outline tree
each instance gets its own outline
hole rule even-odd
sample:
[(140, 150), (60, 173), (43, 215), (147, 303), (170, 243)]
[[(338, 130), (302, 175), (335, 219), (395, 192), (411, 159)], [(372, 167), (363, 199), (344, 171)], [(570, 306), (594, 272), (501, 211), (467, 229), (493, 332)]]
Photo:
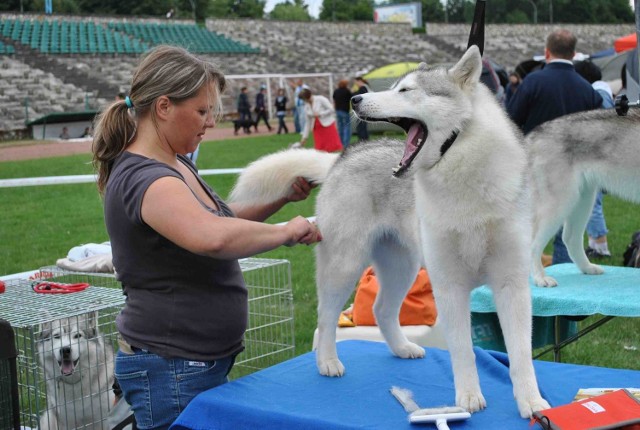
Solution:
[(448, 18), (449, 22), (456, 23), (460, 23), (465, 22), (465, 3), (469, 3), (469, 0), (448, 0), (446, 6)]
[(290, 21), (311, 21), (311, 17), (309, 14), (307, 5), (303, 4), (301, 0), (296, 0), (296, 4), (290, 1), (276, 5), (269, 15), (270, 18), (275, 20)]
[(211, 0), (208, 9), (209, 13), (215, 18), (263, 18), (266, 1), (264, 0)]
[(373, 16), (374, 0), (323, 0), (321, 11), (318, 18), (322, 21), (373, 21)]

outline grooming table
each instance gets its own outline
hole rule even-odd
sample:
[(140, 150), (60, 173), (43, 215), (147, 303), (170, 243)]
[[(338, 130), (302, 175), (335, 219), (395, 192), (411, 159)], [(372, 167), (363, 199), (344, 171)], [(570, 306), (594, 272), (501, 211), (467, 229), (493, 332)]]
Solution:
[[(544, 288), (531, 285), (533, 315), (543, 317), (555, 317), (555, 325), (558, 327), (561, 316), (588, 316), (599, 314), (603, 316), (574, 335), (564, 340), (556, 339), (554, 345), (540, 353), (536, 357), (553, 350), (555, 361), (560, 361), (560, 349), (607, 322), (614, 317), (640, 317), (640, 269), (634, 268), (610, 266), (602, 266), (606, 272), (601, 275), (585, 275), (572, 262), (546, 267), (546, 275), (553, 276), (558, 282), (558, 287)], [(479, 313), (495, 313), (496, 309), (491, 291), (486, 285), (474, 290), (471, 295), (471, 311)]]
[[(407, 414), (389, 391), (393, 385), (412, 390), (417, 405), (423, 408), (454, 404), (455, 395), (449, 353), (442, 349), (426, 348), (425, 359), (401, 359), (392, 355), (384, 343), (358, 340), (347, 340), (337, 343), (338, 353), (346, 368), (346, 374), (340, 378), (325, 377), (318, 374), (315, 361), (315, 352), (308, 353), (202, 393), (193, 400), (172, 426), (170, 430), (235, 430), (239, 429), (286, 430), (376, 429), (387, 430), (415, 429), (419, 427), (408, 423)], [(502, 353), (475, 348), (481, 386), (488, 405), (486, 409), (471, 416), (469, 420), (449, 423), (451, 429), (490, 429), (531, 430), (528, 420), (520, 418), (513, 395), (506, 355)], [(542, 395), (554, 406), (570, 403), (580, 387), (640, 387), (640, 371), (613, 369), (540, 361), (533, 361)]]

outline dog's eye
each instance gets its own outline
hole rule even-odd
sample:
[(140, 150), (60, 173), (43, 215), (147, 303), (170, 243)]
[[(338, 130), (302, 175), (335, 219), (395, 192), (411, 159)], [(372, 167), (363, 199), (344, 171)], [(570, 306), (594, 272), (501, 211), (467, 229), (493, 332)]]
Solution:
[(77, 339), (82, 337), (82, 333), (77, 333), (74, 335), (74, 339)]
[(399, 89), (399, 92), (406, 92), (410, 90), (409, 88), (403, 88)]

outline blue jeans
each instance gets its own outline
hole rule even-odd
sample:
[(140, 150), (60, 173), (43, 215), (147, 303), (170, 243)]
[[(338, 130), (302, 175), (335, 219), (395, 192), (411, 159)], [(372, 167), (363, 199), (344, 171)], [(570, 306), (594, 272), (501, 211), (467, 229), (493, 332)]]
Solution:
[(294, 110), (294, 125), (296, 133), (300, 133), (304, 128), (305, 122), (305, 116), (304, 105), (299, 105), (301, 106), (296, 106)]
[(139, 429), (168, 429), (193, 398), (200, 393), (224, 383), (228, 381), (227, 376), (233, 365), (235, 357), (230, 357), (219, 360), (206, 362), (178, 359), (166, 359), (150, 352), (134, 348), (134, 354), (127, 354), (120, 350), (117, 354), (115, 364), (115, 375), (123, 392), (125, 400), (131, 405)]
[(602, 207), (603, 194), (602, 191), (598, 191), (590, 219), (589, 220), (586, 229), (588, 234), (591, 238), (596, 239), (606, 235), (608, 233)]
[(562, 239), (562, 235), (563, 229), (561, 228), (556, 234), (554, 238), (553, 245), (553, 249), (552, 264), (569, 263), (573, 262), (570, 258), (566, 247)]
[(367, 123), (363, 121), (359, 121), (357, 124), (356, 128), (356, 132), (358, 136), (359, 141), (365, 141), (369, 139), (369, 135), (367, 125)]
[(343, 149), (347, 148), (350, 142), (351, 136), (351, 131), (350, 116), (349, 112), (338, 110), (336, 110), (337, 122), (337, 126), (339, 134)]

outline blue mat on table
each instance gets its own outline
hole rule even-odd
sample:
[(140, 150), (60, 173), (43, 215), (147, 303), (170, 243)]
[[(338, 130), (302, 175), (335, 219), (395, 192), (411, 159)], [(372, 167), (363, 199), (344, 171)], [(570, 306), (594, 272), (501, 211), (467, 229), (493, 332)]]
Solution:
[[(303, 429), (309, 430), (352, 429), (417, 429), (408, 423), (406, 413), (389, 391), (392, 386), (407, 388), (413, 392), (416, 403), (423, 408), (454, 404), (455, 396), (449, 353), (440, 349), (426, 348), (427, 354), (424, 359), (408, 360), (393, 356), (384, 343), (365, 341), (342, 341), (337, 344), (339, 356), (346, 368), (346, 374), (340, 378), (323, 377), (317, 373), (314, 351), (208, 391), (197, 396), (172, 426), (170, 430), (236, 430), (240, 429), (283, 430)], [(481, 386), (488, 405), (487, 409), (472, 415), (469, 420), (449, 423), (450, 429), (491, 429), (530, 430), (529, 421), (520, 418), (513, 395), (506, 354), (475, 348)], [(554, 406), (571, 402), (579, 388), (600, 387), (640, 387), (640, 371), (622, 370), (539, 361), (533, 361), (542, 395)]]
[[(606, 272), (601, 275), (585, 275), (573, 263), (566, 263), (547, 267), (546, 272), (549, 276), (553, 276), (558, 282), (558, 286), (553, 288), (544, 288), (531, 285), (533, 316), (544, 316), (567, 315), (571, 316), (601, 314), (610, 316), (627, 317), (640, 317), (640, 269), (635, 268), (608, 266), (602, 266)], [(496, 312), (491, 290), (485, 285), (474, 290), (471, 295), (471, 311), (476, 312)]]

